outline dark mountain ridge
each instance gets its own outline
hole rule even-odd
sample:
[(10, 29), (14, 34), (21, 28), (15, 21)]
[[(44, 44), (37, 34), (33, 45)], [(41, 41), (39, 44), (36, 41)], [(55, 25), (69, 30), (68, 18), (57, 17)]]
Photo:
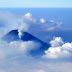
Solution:
[(41, 46), (39, 46), (41, 47), (34, 50), (31, 50), (30, 53), (32, 56), (39, 56), (43, 55), (45, 50), (47, 50), (50, 46), (50, 45), (44, 42), (30, 34), (26, 32), (22, 32), (21, 40), (19, 37), (18, 32), (19, 34), (18, 30), (13, 30), (11, 31), (1, 38), (4, 40), (8, 42), (8, 43), (12, 41), (17, 41), (22, 40), (23, 42), (30, 41), (34, 41), (40, 43)]

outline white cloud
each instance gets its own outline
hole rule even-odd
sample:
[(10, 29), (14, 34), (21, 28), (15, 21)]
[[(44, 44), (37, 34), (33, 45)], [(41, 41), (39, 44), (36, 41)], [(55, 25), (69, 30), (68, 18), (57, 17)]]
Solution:
[(23, 42), (21, 41), (14, 41), (9, 44), (9, 45), (13, 47), (13, 48), (17, 48), (20, 52), (27, 53), (32, 50), (34, 50), (38, 48), (39, 48), (40, 44), (36, 42), (32, 41)]
[(70, 43), (66, 43), (63, 45), (61, 46), (64, 48), (72, 50), (72, 42)]
[(54, 37), (52, 41), (50, 41), (51, 46), (53, 47), (57, 47), (63, 45), (61, 44), (65, 44), (64, 43), (61, 37)]
[(47, 54), (42, 57), (46, 58), (62, 58), (71, 56), (70, 51), (67, 50), (61, 47), (51, 47), (46, 51), (44, 52)]
[(62, 39), (60, 38), (62, 37), (57, 37), (55, 38), (53, 39), (55, 40), (50, 41), (51, 46), (46, 52), (45, 50), (45, 55), (42, 57), (47, 58), (63, 58), (72, 56), (72, 43), (64, 43)]
[(18, 31), (18, 35), (21, 40), (21, 36), (23, 35), (21, 31), (19, 29)]
[(36, 23), (36, 19), (32, 17), (31, 13), (29, 13), (25, 14), (23, 17), (22, 15), (22, 19), (28, 22), (29, 21)]
[(32, 21), (32, 15), (29, 13), (28, 13), (23, 16), (21, 17), (27, 20)]
[(13, 41), (9, 43), (6, 42), (0, 39), (0, 59), (4, 59), (8, 57), (8, 56), (19, 55), (17, 54), (22, 54), (26, 55), (30, 53), (29, 52), (32, 50), (35, 50), (39, 48), (40, 48), (40, 43), (32, 41), (22, 42), (24, 41)]
[[(46, 29), (47, 31), (53, 31), (53, 30), (58, 29), (61, 27), (62, 22), (57, 22), (56, 24), (58, 25), (54, 26), (54, 24), (51, 25), (47, 23), (45, 19), (42, 18), (41, 19), (37, 21), (37, 19), (33, 18), (32, 14), (31, 13), (28, 13), (22, 16), (22, 17), (19, 17), (19, 18), (13, 14), (7, 11), (0, 11), (0, 22), (3, 22), (0, 24), (0, 26), (2, 26), (2, 27), (0, 27), (0, 37), (2, 37), (3, 35), (7, 34), (9, 31), (11, 31), (11, 30), (19, 29), (20, 31), (28, 31), (28, 30), (32, 30), (33, 31), (32, 29), (34, 29), (34, 31), (37, 30), (37, 27), (39, 28), (39, 30), (45, 31)], [(43, 23), (46, 23), (46, 24), (43, 24)], [(52, 21), (52, 20), (51, 20)], [(42, 23), (42, 24), (41, 24)]]
[(41, 17), (40, 21), (41, 23), (45, 23), (45, 19), (42, 19)]
[[(46, 61), (42, 61), (40, 58), (38, 61), (38, 58), (34, 58), (27, 56), (28, 57), (24, 56), (23, 52), (27, 51), (26, 50), (26, 49), (30, 51), (30, 50), (34, 48), (30, 46), (34, 45), (34, 43), (30, 41), (26, 42), (19, 41), (21, 42), (17, 41), (14, 41), (10, 43), (6, 43), (4, 40), (3, 43), (0, 39), (0, 52), (2, 49), (3, 52), (1, 53), (6, 53), (4, 54), (9, 56), (10, 55), (15, 55), (11, 57), (13, 58), (10, 58), (1, 60), (0, 58), (0, 68), (3, 68), (1, 69), (0, 70), (0, 72), (25, 72), (23, 71), (30, 72), (69, 72), (67, 71), (71, 72), (72, 70), (72, 63), (68, 62), (70, 63), (65, 62), (67, 63), (60, 62), (62, 63), (58, 62), (53, 63), (53, 60), (51, 63)], [(67, 47), (72, 47), (72, 45), (69, 44), (71, 43), (66, 43), (68, 44), (64, 44), (61, 46), (66, 47), (69, 49), (71, 49)], [(56, 50), (54, 49), (51, 51), (52, 50), (49, 50), (53, 53), (56, 52), (60, 52), (60, 48), (56, 49), (57, 50), (56, 51), (52, 51), (54, 50)], [(23, 54), (21, 57), (20, 53), (16, 56), (16, 51), (18, 54), (18, 50), (20, 52)], [(62, 53), (63, 57), (65, 54), (67, 55), (66, 51), (65, 53), (63, 51), (64, 55)], [(27, 49), (24, 48), (25, 46), (26, 48)], [(29, 48), (28, 46), (29, 44)], [(34, 47), (36, 47), (35, 45)]]
[[(36, 62), (37, 60), (38, 59), (34, 59), (34, 61), (32, 57), (30, 61), (29, 56), (28, 57), (25, 61), (25, 56), (24, 58), (22, 57), (24, 59), (21, 59), (21, 55), (20, 54), (21, 54), (25, 55), (22, 53), (26, 53), (25, 54), (34, 49), (38, 49), (36, 48), (40, 46), (40, 44), (32, 41), (25, 42), (19, 41), (14, 41), (10, 43), (8, 43), (4, 41), (1, 41), (0, 39), (0, 68), (3, 68), (3, 70), (0, 70), (0, 72), (25, 72), (23, 71), (30, 72), (72, 72), (72, 63), (54, 63), (56, 64), (52, 63), (54, 64), (50, 63), (45, 63), (47, 62), (43, 63), (37, 63), (40, 61)], [(46, 58), (56, 58), (67, 57), (71, 56), (72, 52), (72, 43), (68, 43), (62, 42), (64, 41), (60, 38), (62, 37), (58, 37), (54, 38), (51, 42), (50, 40), (51, 47), (46, 51), (45, 50), (46, 55), (43, 56)], [(5, 24), (7, 30), (9, 31), (13, 29), (19, 29), (19, 36), (21, 39), (22, 33), (21, 31), (27, 31), (29, 26), (27, 26), (27, 25), (24, 21), (20, 19), (18, 21), (18, 18), (11, 14), (12, 15), (8, 15), (6, 12), (7, 15), (2, 16), (4, 15), (0, 16), (3, 17), (4, 21), (8, 23)], [(33, 22), (36, 22), (36, 20), (32, 18), (32, 15), (30, 14), (26, 14), (25, 17), (27, 17), (26, 19)], [(16, 58), (9, 59), (9, 56), (11, 57), (11, 56)], [(15, 56), (18, 55), (18, 56), (20, 55), (20, 58), (17, 58)], [(11, 62), (13, 61), (15, 61), (12, 65)], [(50, 30), (54, 29), (50, 27), (50, 29), (48, 30)], [(61, 23), (57, 26), (59, 27), (61, 24)], [(7, 57), (8, 57), (8, 59), (4, 59)], [(0, 30), (1, 31), (3, 32), (3, 30)], [(19, 61), (19, 63), (16, 62)], [(2, 58), (2, 62), (1, 60)], [(27, 62), (28, 60), (28, 64)]]

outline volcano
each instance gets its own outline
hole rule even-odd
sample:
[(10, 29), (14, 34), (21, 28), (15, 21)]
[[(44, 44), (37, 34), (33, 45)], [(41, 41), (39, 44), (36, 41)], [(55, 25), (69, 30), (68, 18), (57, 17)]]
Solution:
[(21, 38), (19, 38), (19, 34), (18, 30), (13, 30), (11, 31), (1, 38), (3, 39), (3, 40), (8, 42), (9, 43), (13, 41), (17, 41), (22, 40), (23, 42), (30, 41), (34, 41), (40, 43), (41, 46), (35, 50), (31, 50), (30, 53), (30, 55), (35, 56), (43, 56), (41, 55), (45, 54), (45, 50), (47, 50), (50, 46), (50, 45), (46, 43), (39, 39), (27, 32), (22, 32), (22, 34)]

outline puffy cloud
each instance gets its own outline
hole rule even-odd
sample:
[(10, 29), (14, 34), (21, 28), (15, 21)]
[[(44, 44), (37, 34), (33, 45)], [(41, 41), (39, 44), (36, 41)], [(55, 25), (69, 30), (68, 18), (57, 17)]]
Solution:
[[(2, 50), (4, 54), (5, 52), (5, 55), (13, 55), (13, 54), (15, 55), (11, 57), (13, 58), (9, 58), (8, 56), (8, 59), (5, 59), (1, 60), (0, 58), (0, 68), (3, 68), (1, 69), (0, 70), (0, 72), (21, 72), (19, 71), (24, 72), (24, 71), (29, 72), (49, 72), (47, 71), (52, 72), (61, 72), (59, 71), (64, 72), (69, 72), (67, 71), (71, 72), (72, 70), (72, 63), (68, 62), (70, 63), (57, 62), (53, 63), (53, 59), (51, 63), (47, 61), (42, 61), (42, 59), (37, 60), (39, 59), (37, 58), (33, 58), (28, 56), (30, 55), (26, 56), (28, 57), (24, 56), (23, 51), (24, 53), (26, 50), (24, 47), (28, 48), (26, 49), (30, 51), (32, 49), (34, 48), (32, 47), (30, 46), (34, 45), (34, 43), (29, 41), (27, 42), (29, 43), (25, 42), (25, 43), (21, 41), (20, 42), (18, 41), (14, 41), (10, 43), (6, 43), (4, 40), (3, 43), (0, 39), (0, 52)], [(71, 43), (68, 43), (64, 44), (61, 46), (66, 47), (69, 49), (71, 48), (68, 48), (69, 47), (71, 47), (72, 45)], [(18, 53), (18, 51), (21, 52), (23, 55), (20, 55), (20, 53), (16, 56), (16, 53)], [(58, 51), (56, 52), (60, 52), (60, 48), (55, 51), (55, 52)], [(54, 53), (54, 52), (52, 49), (53, 53)], [(28, 46), (29, 44), (29, 47)], [(31, 49), (30, 48), (31, 47)]]
[[(29, 57), (29, 55), (25, 61), (25, 57), (23, 55), (21, 59), (21, 57), (20, 53), (21, 54), (25, 55), (22, 53), (26, 53), (25, 54), (32, 50), (38, 48), (36, 47), (40, 46), (40, 44), (32, 41), (25, 42), (19, 41), (15, 41), (8, 43), (4, 41), (0, 40), (0, 68), (4, 69), (2, 70), (0, 70), (0, 72), (25, 72), (23, 71), (30, 72), (49, 72), (47, 71), (52, 72), (69, 72), (67, 71), (71, 72), (72, 70), (72, 63), (55, 63), (55, 64), (44, 62), (46, 63), (37, 63), (40, 61), (36, 62), (38, 60), (36, 59), (32, 60), (34, 59), (32, 57), (30, 61)], [(72, 43), (64, 43), (62, 39), (60, 38), (62, 37), (58, 37), (54, 38), (51, 42), (50, 40), (51, 47), (46, 51), (45, 50), (46, 55), (43, 56), (46, 58), (55, 58), (66, 57), (71, 56), (72, 48)], [(0, 14), (1, 19), (3, 19), (5, 28), (1, 29), (0, 27), (0, 31), (2, 31), (2, 33), (7, 29), (9, 31), (15, 29), (19, 29), (19, 36), (21, 39), (22, 33), (22, 31), (27, 31), (29, 26), (30, 25), (26, 25), (28, 24), (26, 23), (21, 19), (19, 19), (10, 13), (9, 15), (9, 13), (5, 13), (4, 16), (2, 13), (2, 17)], [(25, 19), (33, 22), (36, 22), (36, 20), (32, 18), (32, 15), (31, 14), (27, 14), (23, 17), (25, 17)], [(49, 31), (50, 30), (54, 29), (50, 27), (54, 27), (52, 26), (50, 26), (46, 29), (50, 28)], [(57, 23), (58, 27), (62, 24), (61, 23)], [(11, 63), (13, 60), (14, 62), (11, 65)], [(4, 59), (7, 57), (9, 59)], [(16, 62), (19, 61), (19, 63)], [(10, 58), (11, 57), (13, 58)]]
[[(57, 24), (55, 27), (54, 23), (56, 22), (49, 24), (51, 23), (48, 23), (45, 19), (41, 18), (41, 19), (37, 21), (38, 20), (34, 18), (31, 13), (28, 13), (20, 17), (18, 17), (10, 12), (6, 11), (0, 11), (0, 37), (1, 37), (7, 33), (12, 30), (19, 29), (21, 31), (30, 31), (28, 30), (32, 31), (35, 31), (38, 29), (43, 31), (48, 30), (46, 31), (51, 31), (57, 29), (57, 26), (59, 30), (61, 23), (57, 22), (56, 24)], [(51, 21), (52, 21), (52, 20), (51, 19)], [(41, 25), (41, 23), (42, 23), (42, 24)], [(43, 24), (44, 23), (46, 24)], [(34, 29), (35, 30), (33, 30), (33, 29)], [(2, 31), (3, 31), (3, 32), (2, 33)], [(40, 32), (41, 32), (41, 31), (40, 30)]]
[(30, 53), (29, 52), (32, 50), (35, 50), (39, 48), (40, 47), (40, 43), (32, 41), (22, 42), (24, 41), (13, 41), (9, 43), (6, 42), (0, 39), (0, 60), (3, 59), (4, 59), (10, 56), (12, 57), (14, 54), (15, 56), (19, 54), (19, 55), (22, 54), (26, 55)]
[(45, 55), (42, 57), (47, 58), (63, 58), (72, 56), (72, 43), (64, 43), (62, 39), (60, 38), (62, 37), (57, 37), (55, 38), (53, 39), (55, 40), (50, 41), (51, 46), (46, 52), (45, 50)]
[(23, 16), (22, 17), (22, 18), (27, 20), (32, 21), (32, 15), (29, 13), (28, 13)]
[(69, 48), (72, 48), (72, 42), (70, 43), (66, 43), (63, 45), (61, 46), (64, 48), (72, 50), (72, 49)]
[(45, 19), (42, 19), (41, 17), (40, 21), (41, 23), (45, 23)]
[(46, 55), (44, 55), (44, 58), (60, 58), (69, 57), (71, 55), (69, 50), (67, 50), (61, 47), (50, 47), (46, 52), (45, 50)]
[(22, 15), (22, 19), (26, 21), (30, 21), (36, 23), (36, 19), (32, 17), (31, 13), (29, 13), (25, 14), (23, 17)]
[[(34, 18), (31, 13), (28, 13), (22, 16), (21, 20), (22, 19), (22, 21), (26, 22), (27, 25), (24, 26), (24, 29), (28, 27), (28, 29), (27, 30), (32, 30), (33, 33), (33, 30), (32, 29), (34, 29), (35, 32), (38, 29), (38, 30), (42, 30), (42, 31), (54, 31), (54, 30), (59, 30), (61, 28), (61, 25), (62, 25), (61, 22), (55, 22), (54, 20), (50, 20), (50, 22), (46, 21), (44, 18), (40, 18), (40, 20)], [(23, 27), (23, 24), (22, 27)], [(50, 22), (52, 22), (50, 23)], [(28, 26), (26, 27), (26, 26)], [(21, 27), (20, 28), (21, 28)], [(41, 31), (40, 32), (41, 32)]]
[(40, 44), (36, 42), (32, 41), (23, 42), (21, 41), (14, 41), (9, 44), (9, 45), (13, 47), (14, 48), (16, 48), (20, 51), (24, 53), (27, 53), (32, 50), (39, 48)]
[(50, 41), (51, 46), (53, 47), (57, 47), (63, 45), (61, 44), (65, 44), (64, 43), (61, 37), (54, 37), (52, 41)]

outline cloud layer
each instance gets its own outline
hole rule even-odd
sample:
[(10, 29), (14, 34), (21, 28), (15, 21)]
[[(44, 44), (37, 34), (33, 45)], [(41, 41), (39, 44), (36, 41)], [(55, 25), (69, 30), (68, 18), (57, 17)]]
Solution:
[(30, 54), (29, 52), (32, 50), (35, 50), (39, 48), (40, 47), (40, 43), (32, 41), (22, 42), (24, 41), (13, 41), (9, 43), (7, 43), (7, 42), (0, 39), (0, 59), (4, 59), (8, 57), (9, 56), (11, 56), (20, 54), (29, 55), (27, 54), (31, 55)]
[[(53, 59), (63, 58), (66, 58), (72, 55), (72, 43), (66, 42), (65, 43), (61, 37), (54, 37), (52, 41), (50, 41), (51, 47), (47, 50), (45, 51), (45, 55), (43, 57), (45, 60), (47, 57), (47, 61), (43, 61), (43, 59), (39, 59), (31, 57), (29, 53), (32, 50), (39, 49), (37, 48), (41, 45), (39, 43), (32, 41), (22, 42), (24, 41), (13, 41), (9, 43), (6, 42), (0, 39), (0, 72), (25, 72), (23, 71), (28, 72), (69, 72), (67, 71), (72, 72), (72, 63), (68, 62), (70, 63), (57, 62), (53, 63)], [(21, 38), (22, 34), (22, 31), (27, 31), (31, 29), (35, 32), (35, 30), (38, 30), (39, 27), (39, 30), (42, 30), (42, 32), (45, 31), (53, 31), (57, 29), (60, 29), (62, 24), (62, 22), (57, 22), (54, 20), (45, 20), (44, 18), (40, 18), (38, 21), (37, 19), (33, 17), (31, 13), (28, 13), (20, 17), (16, 17), (16, 16), (9, 12), (0, 12), (0, 35), (2, 36), (4, 35), (9, 31), (16, 29), (18, 29), (19, 34), (19, 38)], [(51, 64), (49, 61), (48, 63), (49, 59), (52, 59), (52, 60)], [(34, 30), (32, 29), (36, 29)]]

